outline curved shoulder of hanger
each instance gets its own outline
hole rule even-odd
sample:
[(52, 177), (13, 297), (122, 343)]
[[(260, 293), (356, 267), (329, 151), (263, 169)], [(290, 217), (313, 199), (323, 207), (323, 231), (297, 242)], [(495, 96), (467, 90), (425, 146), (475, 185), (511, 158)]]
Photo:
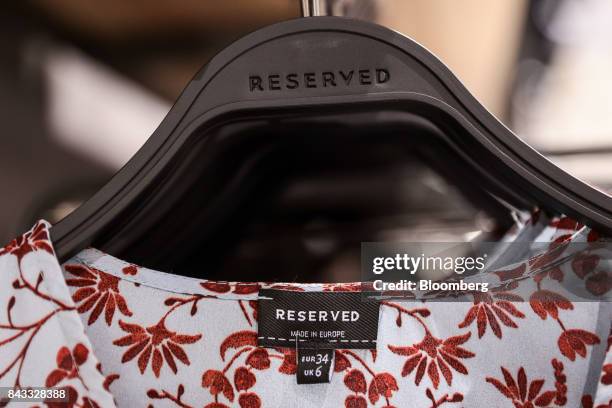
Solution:
[[(198, 132), (198, 126), (205, 126), (250, 112), (251, 117), (266, 117), (283, 110), (300, 109), (304, 112), (321, 107), (350, 106), (385, 101), (406, 102), (420, 100), (421, 105), (428, 105), (439, 119), (454, 117), (466, 133), (475, 138), (480, 135), (496, 147), (498, 156), (516, 164), (515, 172), (524, 172), (524, 179), (533, 178), (538, 180), (536, 189), (546, 197), (555, 197), (558, 209), (608, 232), (612, 232), (612, 201), (610, 197), (565, 173), (523, 142), (482, 106), (441, 61), (423, 47), (403, 35), (375, 24), (336, 17), (314, 17), (287, 21), (263, 28), (235, 42), (219, 53), (193, 78), (155, 132), (137, 153), (99, 193), (51, 229), (54, 241), (61, 243), (65, 253), (74, 252), (76, 247), (88, 244), (151, 183), (186, 140)], [(352, 86), (326, 87), (324, 73), (335, 71), (337, 81), (349, 75), (370, 75), (368, 80)], [(371, 79), (377, 68), (389, 69), (392, 80), (378, 84)], [(265, 76), (269, 88), (260, 90), (248, 85), (254, 75)], [(300, 75), (302, 85), (294, 88), (292, 81)], [(277, 89), (279, 82), (285, 78), (285, 88)], [(308, 87), (318, 80), (324, 85)]]

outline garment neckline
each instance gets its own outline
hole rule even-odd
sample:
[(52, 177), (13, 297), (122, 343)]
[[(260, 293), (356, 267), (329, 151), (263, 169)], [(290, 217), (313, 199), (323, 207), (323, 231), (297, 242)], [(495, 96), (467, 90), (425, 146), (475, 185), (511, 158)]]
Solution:
[(202, 279), (174, 274), (162, 271), (155, 270), (129, 263), (94, 248), (86, 248), (69, 260), (63, 265), (81, 264), (123, 280), (131, 282), (137, 285), (141, 285), (168, 292), (184, 294), (195, 294), (229, 300), (257, 300), (259, 289), (268, 288), (291, 291), (361, 291), (362, 282), (333, 283), (295, 283), (222, 281)]
[[(220, 299), (233, 300), (257, 300), (260, 289), (267, 288), (291, 291), (362, 291), (367, 283), (363, 282), (319, 283), (273, 282), (260, 282), (220, 281), (203, 279), (156, 270), (130, 263), (94, 248), (88, 248), (81, 251), (69, 260), (59, 265), (81, 264), (117, 278), (137, 285), (141, 285), (172, 293), (198, 295)], [(553, 221), (539, 212), (534, 212), (530, 217), (517, 220), (514, 231), (506, 235), (499, 244), (525, 240), (532, 244), (534, 239), (540, 236)], [(517, 281), (527, 278), (527, 276), (506, 277), (502, 280), (494, 276), (495, 272), (487, 271), (485, 278), (489, 279), (491, 289), (508, 285), (513, 281)], [(583, 231), (585, 227), (575, 222), (576, 228), (570, 237), (569, 241), (576, 239)], [(502, 251), (500, 255), (507, 255)]]

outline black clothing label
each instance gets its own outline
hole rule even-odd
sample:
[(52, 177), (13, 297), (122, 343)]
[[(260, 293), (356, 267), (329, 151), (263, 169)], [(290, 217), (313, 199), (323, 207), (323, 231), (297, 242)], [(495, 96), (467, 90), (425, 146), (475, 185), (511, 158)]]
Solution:
[(296, 375), (298, 384), (308, 384), (329, 383), (331, 378), (332, 369), (334, 357), (334, 350), (330, 348), (325, 349), (315, 348), (299, 348), (302, 346), (298, 344), (297, 357), (297, 371)]
[(378, 329), (379, 302), (367, 299), (361, 292), (304, 292), (267, 289), (263, 289), (259, 291), (258, 308), (258, 345), (264, 347), (295, 347), (299, 344), (298, 348), (306, 347), (340, 349), (375, 349)]

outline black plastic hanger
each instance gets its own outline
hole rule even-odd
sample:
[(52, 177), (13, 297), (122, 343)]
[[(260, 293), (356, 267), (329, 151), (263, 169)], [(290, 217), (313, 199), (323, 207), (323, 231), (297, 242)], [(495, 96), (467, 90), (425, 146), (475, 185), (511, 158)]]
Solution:
[[(211, 60), (191, 81), (161, 124), (141, 149), (98, 193), (50, 230), (57, 254), (62, 261), (84, 248), (93, 245), (116, 255), (133, 251), (171, 259), (195, 253), (202, 243), (193, 237), (208, 236), (227, 222), (232, 205), (240, 205), (240, 194), (263, 187), (256, 177), (280, 177), (283, 167), (261, 168), (260, 159), (270, 153), (279, 140), (301, 140), (294, 148), (304, 151), (309, 133), (319, 140), (335, 126), (354, 134), (358, 129), (409, 138), (416, 133), (442, 142), (454, 155), (460, 167), (474, 174), (469, 181), (483, 186), (496, 195), (521, 208), (539, 207), (555, 213), (564, 213), (605, 233), (612, 233), (612, 198), (564, 172), (523, 142), (495, 118), (474, 98), (442, 63), (421, 46), (394, 31), (369, 23), (335, 17), (313, 17), (284, 22), (261, 29), (232, 44)], [(210, 197), (219, 195), (219, 202), (207, 202), (197, 197)]]

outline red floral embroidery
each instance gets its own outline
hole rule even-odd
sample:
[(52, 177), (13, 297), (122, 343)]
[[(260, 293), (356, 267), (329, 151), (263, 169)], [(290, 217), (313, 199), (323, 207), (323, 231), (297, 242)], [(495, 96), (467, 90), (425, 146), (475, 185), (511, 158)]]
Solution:
[(202, 336), (201, 334), (191, 335), (179, 334), (169, 330), (165, 327), (164, 318), (158, 324), (146, 328), (146, 329), (136, 324), (130, 324), (119, 320), (120, 329), (129, 334), (114, 341), (113, 344), (122, 347), (130, 346), (125, 352), (122, 357), (122, 362), (126, 363), (139, 356), (137, 362), (141, 373), (144, 373), (150, 361), (152, 361), (152, 369), (156, 377), (159, 377), (164, 360), (176, 375), (178, 369), (176, 363), (175, 358), (186, 365), (190, 365), (190, 360), (181, 345), (192, 344), (198, 341)]
[(239, 404), (241, 408), (259, 408), (261, 405), (261, 401), (258, 395), (254, 393), (244, 393), (239, 396)]
[(178, 406), (182, 408), (194, 408), (189, 405), (185, 404), (182, 400), (185, 390), (184, 384), (179, 384), (177, 390), (176, 395), (164, 390), (158, 391), (154, 389), (149, 389), (147, 392), (147, 396), (152, 399), (161, 399), (159, 400), (165, 399), (169, 400)]
[(588, 395), (584, 395), (581, 400), (581, 404), (582, 408), (608, 408), (612, 407), (612, 399), (606, 404), (600, 404), (596, 406), (598, 407), (594, 407), (594, 402), (592, 396)]
[(260, 285), (256, 283), (242, 283), (240, 284), (236, 284), (232, 293), (240, 295), (246, 295), (256, 293), (260, 290)]
[(335, 351), (334, 362), (334, 372), (342, 372), (351, 367), (352, 365), (350, 361), (341, 351), (337, 350)]
[(120, 377), (120, 375), (115, 373), (114, 373), (106, 376), (103, 383), (103, 388), (108, 391), (110, 391), (110, 387), (114, 381), (118, 380)]
[(364, 374), (360, 371), (356, 369), (352, 369), (346, 374), (344, 378), (344, 382), (347, 388), (356, 393), (361, 393), (365, 395), (367, 388), (366, 380)]
[(600, 262), (600, 256), (588, 252), (584, 252), (576, 255), (571, 263), (572, 269), (577, 276), (581, 279), (585, 279), (585, 288), (591, 293), (596, 296), (602, 296), (612, 289), (612, 273), (604, 270), (596, 271), (597, 268)]
[(425, 334), (421, 342), (408, 346), (401, 346), (387, 345), (394, 354), (408, 356), (401, 373), (404, 378), (415, 371), (415, 384), (419, 385), (426, 371), (435, 389), (439, 386), (440, 372), (448, 385), (452, 385), (453, 376), (451, 368), (457, 372), (467, 376), (468, 370), (459, 359), (472, 358), (475, 354), (460, 346), (468, 341), (471, 336), (470, 332), (443, 340), (434, 337), (422, 318), (429, 316), (430, 312), (426, 309), (419, 308), (407, 309), (397, 304), (389, 302), (380, 302), (385, 306), (395, 308), (398, 312), (397, 326), (401, 326), (401, 316), (406, 315), (412, 317), (423, 327)]
[(563, 363), (556, 359), (552, 359), (552, 364), (554, 371), (555, 383), (556, 395), (555, 400), (555, 404), (562, 406), (566, 404), (567, 400), (567, 376), (563, 373), (564, 367)]
[(53, 254), (52, 246), (49, 239), (47, 227), (44, 222), (38, 222), (32, 229), (20, 237), (13, 240), (3, 248), (0, 248), (0, 256), (7, 254), (12, 254), (18, 257), (19, 262), (28, 253), (38, 250), (42, 250), (51, 254)]
[(256, 378), (254, 374), (250, 372), (248, 368), (244, 367), (239, 367), (234, 373), (234, 383), (237, 391), (244, 391), (249, 389), (254, 386), (256, 382)]
[[(232, 403), (235, 399), (236, 391), (238, 394), (238, 403), (241, 408), (258, 408), (262, 405), (260, 398), (257, 394), (248, 391), (256, 384), (257, 378), (251, 370), (266, 370), (270, 368), (272, 358), (283, 360), (277, 371), (290, 374), (295, 373), (295, 350), (287, 349), (275, 349), (284, 354), (275, 354), (263, 348), (257, 347), (257, 332), (245, 331), (234, 332), (221, 343), (219, 352), (221, 357), (224, 361), (229, 350), (236, 350), (223, 369), (207, 369), (202, 376), (202, 387), (207, 388), (215, 399), (213, 403), (206, 405), (206, 407), (218, 407), (226, 406), (218, 401), (220, 394)], [(233, 379), (233, 386), (228, 377), (228, 373), (234, 363), (245, 354), (244, 365), (235, 369)]]
[(592, 274), (586, 279), (585, 285), (587, 290), (591, 293), (596, 296), (600, 296), (604, 295), (612, 289), (612, 273), (604, 271), (600, 271)]
[[(0, 381), (6, 378), (11, 371), (16, 369), (12, 388), (22, 388), (22, 370), (31, 350), (32, 342), (46, 323), (56, 320), (58, 314), (74, 310), (73, 306), (68, 306), (64, 301), (42, 292), (40, 287), (44, 279), (42, 272), (38, 273), (35, 283), (30, 281), (25, 277), (20, 263), (18, 263), (17, 269), (18, 276), (12, 283), (11, 287), (14, 294), (9, 297), (6, 306), (6, 323), (0, 323), (0, 331), (11, 334), (0, 339), (0, 353), (7, 356), (0, 361)], [(38, 223), (35, 228), (0, 251), (1, 255), (16, 254), (20, 259), (25, 253), (39, 249), (46, 250), (51, 248), (51, 244), (47, 241), (48, 235), (45, 223)], [(17, 292), (27, 292), (38, 300), (46, 303), (46, 306), (41, 308), (41, 315), (28, 324), (18, 324), (14, 319), (14, 312), (16, 308), (19, 312)], [(24, 299), (28, 301), (26, 293), (18, 297), (20, 302)], [(15, 345), (17, 340), (22, 340), (21, 347)]]
[[(382, 397), (385, 399), (386, 403), (385, 407), (391, 407), (389, 399), (392, 397), (394, 391), (399, 390), (395, 377), (389, 373), (384, 372), (380, 373), (374, 372), (370, 366), (357, 354), (351, 350), (335, 350), (335, 361), (334, 372), (340, 372), (348, 370), (352, 365), (349, 360), (349, 357), (359, 363), (371, 377), (370, 384), (366, 387), (367, 382), (363, 371), (356, 369), (352, 369), (347, 372), (344, 377), (344, 385), (355, 394), (345, 397), (345, 407), (356, 407), (367, 406), (367, 402), (365, 399), (366, 389), (368, 398), (373, 405)], [(375, 353), (371, 354), (375, 359)], [(340, 366), (337, 365), (340, 361)]]
[(399, 390), (397, 383), (395, 379), (391, 374), (387, 373), (381, 373), (375, 375), (371, 381), (368, 390), (368, 398), (372, 404), (376, 404), (380, 397), (387, 399), (387, 406), (388, 404), (388, 399), (392, 396), (393, 392)]
[(346, 397), (345, 402), (345, 407), (367, 407), (367, 402), (364, 396), (367, 391), (367, 384), (366, 379), (364, 375), (361, 371), (356, 369), (351, 369), (353, 370), (348, 371), (344, 378), (344, 383), (348, 389), (355, 393), (357, 395), (350, 395)]
[(440, 407), (446, 403), (455, 403), (462, 402), (464, 397), (461, 393), (455, 393), (451, 395), (445, 394), (441, 397), (436, 399), (434, 396), (432, 391), (428, 388), (426, 390), (426, 396), (431, 400), (432, 404), (430, 408), (436, 408)]
[(200, 285), (205, 289), (209, 291), (221, 294), (231, 292), (238, 295), (246, 295), (256, 293), (259, 291), (260, 285), (259, 283), (241, 283), (231, 284), (227, 282), (209, 281), (201, 282), (200, 281)]
[(605, 364), (603, 367), (603, 372), (601, 380), (601, 383), (605, 385), (612, 385), (612, 363), (610, 364)]
[[(282, 373), (291, 375), (297, 373), (297, 362), (296, 353), (295, 349), (289, 348), (278, 348), (277, 351), (281, 352), (283, 356), (282, 363), (279, 368), (278, 371)], [(337, 364), (337, 359), (336, 362), (336, 367), (338, 367)]]
[(435, 389), (439, 388), (440, 372), (449, 386), (452, 385), (452, 369), (462, 374), (467, 375), (469, 370), (461, 363), (459, 359), (464, 358), (473, 358), (475, 354), (460, 346), (470, 338), (471, 334), (470, 332), (458, 336), (454, 336), (444, 340), (437, 339), (427, 331), (422, 341), (411, 346), (401, 347), (390, 345), (388, 347), (393, 353), (404, 356), (409, 356), (404, 365), (401, 374), (404, 378), (416, 370), (415, 384), (419, 385), (426, 371)]
[(524, 368), (520, 367), (518, 371), (516, 381), (505, 367), (500, 367), (504, 378), (504, 382), (492, 377), (486, 377), (486, 381), (493, 385), (498, 391), (511, 400), (516, 408), (533, 408), (534, 406), (543, 407), (550, 406), (558, 393), (552, 390), (542, 392), (542, 388), (545, 382), (543, 379), (537, 379), (530, 382), (528, 380)]
[(253, 300), (249, 300), (248, 303), (252, 310), (253, 319), (257, 321), (258, 319), (258, 308), (257, 301)]
[(225, 354), (228, 349), (233, 348), (240, 348), (248, 345), (252, 346), (256, 346), (257, 342), (257, 333), (252, 331), (246, 331), (242, 331), (236, 332), (227, 337), (220, 345), (220, 354), (222, 359), (225, 359)]
[(590, 254), (585, 252), (586, 253), (581, 253), (574, 256), (571, 263), (572, 269), (579, 278), (584, 279), (589, 273), (593, 272), (598, 265), (600, 260), (599, 256), (594, 254)]
[(131, 264), (133, 265), (129, 265), (123, 268), (122, 269), (123, 274), (128, 275), (134, 276), (135, 275), (138, 273), (138, 267), (139, 266)]
[(65, 379), (70, 379), (78, 377), (78, 367), (85, 363), (88, 357), (89, 351), (83, 344), (79, 343), (72, 349), (72, 353), (68, 347), (59, 348), (56, 359), (57, 367), (47, 377), (45, 384), (46, 387), (53, 387)]
[(548, 314), (554, 319), (558, 319), (559, 315), (558, 309), (567, 310), (573, 310), (573, 305), (568, 299), (554, 292), (546, 290), (538, 290), (531, 295), (529, 301), (532, 309), (541, 319), (545, 320)]
[[(57, 368), (51, 371), (48, 375), (45, 382), (45, 387), (54, 387), (66, 380), (74, 379), (78, 379), (86, 390), (87, 387), (80, 375), (78, 367), (83, 365), (87, 360), (89, 355), (89, 351), (85, 345), (79, 343), (71, 350), (67, 347), (61, 347), (58, 351), (56, 357), (56, 362)], [(51, 408), (70, 408), (74, 407), (85, 408), (100, 408), (99, 404), (87, 396), (83, 396), (81, 404), (77, 404), (79, 397), (77, 390), (73, 386), (67, 385), (58, 388), (65, 389), (67, 396), (66, 400), (60, 401), (46, 400), (44, 404)]]
[(598, 231), (594, 230), (590, 230), (587, 236), (587, 242), (589, 242), (590, 243), (599, 241), (601, 238), (601, 236)]
[(256, 348), (248, 354), (245, 363), (255, 369), (259, 370), (263, 370), (269, 368), (271, 363), (269, 355), (267, 350), (263, 348)]
[(582, 357), (586, 357), (587, 350), (586, 346), (598, 344), (600, 343), (599, 337), (592, 333), (581, 329), (570, 329), (564, 331), (560, 336), (558, 340), (558, 345), (561, 353), (572, 361), (574, 361), (577, 354)]
[(525, 273), (527, 269), (527, 263), (522, 263), (514, 268), (506, 270), (492, 272), (497, 275), (501, 281), (513, 281), (521, 278), (525, 276)]
[(202, 386), (209, 389), (211, 394), (216, 398), (219, 393), (221, 393), (230, 401), (234, 401), (234, 391), (230, 382), (227, 378), (222, 371), (216, 370), (208, 370), (203, 374), (202, 381)]
[(204, 289), (217, 293), (226, 293), (230, 291), (232, 287), (228, 284), (230, 283), (223, 282), (208, 281), (204, 282), (199, 283)]
[(582, 228), (584, 225), (573, 219), (569, 217), (561, 217), (551, 221), (550, 226), (555, 227), (560, 230), (567, 230), (576, 231)]
[(92, 310), (87, 321), (89, 325), (93, 324), (104, 311), (105, 320), (107, 325), (111, 325), (116, 309), (125, 316), (132, 316), (132, 312), (130, 311), (124, 298), (119, 289), (119, 278), (94, 268), (90, 268), (80, 264), (70, 264), (65, 266), (65, 270), (77, 278), (67, 279), (66, 282), (69, 286), (80, 287), (72, 295), (73, 300), (78, 306), (77, 311), (82, 314)]
[(343, 283), (341, 284), (325, 284), (323, 288), (324, 291), (341, 292), (355, 292), (364, 291), (366, 284), (362, 283)]
[[(77, 403), (79, 395), (75, 388), (71, 386), (61, 387), (66, 390), (66, 397), (65, 401), (55, 401), (49, 400), (45, 401), (45, 405), (49, 408), (73, 408)], [(87, 403), (87, 407), (97, 408), (98, 404), (93, 403), (90, 399), (84, 397), (84, 404)]]
[[(508, 299), (516, 301), (523, 300), (515, 295), (503, 293), (494, 294), (492, 296), (487, 293), (477, 293), (473, 295), (474, 297), (474, 304), (469, 310), (464, 319), (457, 327), (464, 328), (472, 324), (475, 320), (477, 321), (478, 337), (482, 338), (486, 331), (487, 321), (496, 337), (502, 339), (502, 330), (499, 321), (506, 327), (514, 328), (518, 327), (511, 317), (523, 319), (526, 316), (516, 308)], [(495, 296), (498, 300), (493, 300)]]
[(367, 408), (367, 403), (366, 399), (362, 396), (356, 395), (350, 395), (346, 397), (345, 402), (345, 408)]

